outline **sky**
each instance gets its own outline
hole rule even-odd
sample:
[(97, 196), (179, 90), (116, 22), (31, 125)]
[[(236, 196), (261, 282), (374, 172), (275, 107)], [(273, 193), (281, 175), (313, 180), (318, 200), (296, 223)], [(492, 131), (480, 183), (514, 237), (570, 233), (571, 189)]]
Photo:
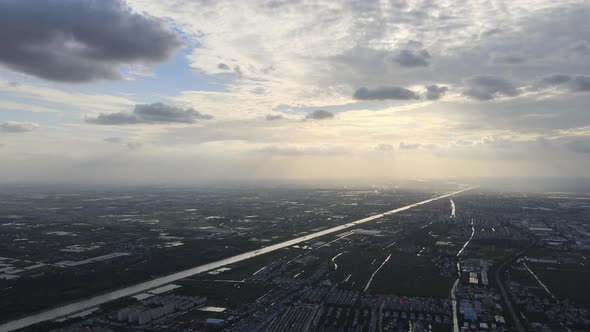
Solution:
[(464, 177), (587, 177), (590, 166), (590, 2), (583, 0), (470, 0), (462, 1), (346, 0), (340, 1), (272, 0), (232, 1), (220, 0), (6, 0), (0, 2), (0, 182), (131, 183), (159, 183), (184, 184), (221, 180), (263, 180), (438, 179)]

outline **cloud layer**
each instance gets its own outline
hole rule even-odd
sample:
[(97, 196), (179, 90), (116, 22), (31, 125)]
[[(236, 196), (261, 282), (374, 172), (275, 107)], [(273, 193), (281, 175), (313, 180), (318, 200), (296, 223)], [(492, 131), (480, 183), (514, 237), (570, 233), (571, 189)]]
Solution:
[[(462, 174), (479, 175), (586, 174), (589, 164), (590, 113), (587, 106), (590, 93), (590, 5), (585, 0), (474, 0), (462, 3), (423, 0), (409, 1), (222, 0), (210, 1), (166, 0), (105, 0), (0, 1), (0, 113), (0, 123), (11, 120), (40, 124), (44, 128), (31, 134), (2, 135), (1, 174), (24, 174), (23, 165), (38, 165), (55, 159), (55, 171), (70, 176), (79, 166), (83, 177), (92, 163), (103, 175), (110, 164), (121, 168), (126, 175), (148, 178), (145, 164), (155, 165), (153, 174), (170, 177), (187, 174), (185, 166), (197, 167), (202, 177), (243, 175), (321, 177), (375, 174), (427, 177)], [(179, 37), (185, 47), (171, 63), (156, 67), (149, 75), (113, 82), (91, 82), (116, 78), (166, 60), (180, 46)], [(1, 132), (30, 132), (30, 125), (5, 125)], [(80, 125), (82, 112), (89, 114), (85, 122), (96, 125)], [(59, 82), (88, 82), (84, 86)], [(170, 168), (170, 163), (180, 160), (178, 168)]]

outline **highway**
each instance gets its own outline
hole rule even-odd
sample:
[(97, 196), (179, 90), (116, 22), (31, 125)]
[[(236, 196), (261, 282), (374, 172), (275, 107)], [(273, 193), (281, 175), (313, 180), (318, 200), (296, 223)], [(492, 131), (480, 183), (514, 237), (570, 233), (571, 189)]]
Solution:
[(449, 193), (388, 211), (310, 234), (265, 247), (192, 268), (174, 273), (110, 292), (99, 295), (30, 315), (16, 320), (10, 321), (0, 325), (0, 332), (5, 331), (10, 331), (22, 328), (46, 321), (51, 320), (69, 315), (121, 298), (134, 295), (179, 280), (201, 273), (217, 269), (221, 267), (298, 244), (307, 241), (333, 233), (338, 232), (378, 219), (435, 201), (465, 192), (475, 187), (472, 187)]

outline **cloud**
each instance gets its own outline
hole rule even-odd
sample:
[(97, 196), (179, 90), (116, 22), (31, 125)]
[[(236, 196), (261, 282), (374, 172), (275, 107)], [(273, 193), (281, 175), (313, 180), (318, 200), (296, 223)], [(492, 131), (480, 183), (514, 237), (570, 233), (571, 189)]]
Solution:
[(144, 145), (140, 142), (132, 142), (134, 141), (126, 142), (123, 138), (119, 137), (108, 137), (103, 139), (104, 141), (108, 143), (122, 145), (127, 148), (131, 150), (136, 150), (142, 147)]
[(365, 87), (361, 87), (355, 91), (353, 97), (359, 100), (383, 100), (388, 99), (405, 100), (420, 99), (419, 95), (412, 91), (402, 87), (393, 86), (391, 87), (380, 87), (373, 89), (369, 89)]
[(334, 117), (334, 114), (330, 112), (323, 110), (316, 110), (311, 113), (307, 114), (305, 118), (307, 120), (321, 120), (330, 119)]
[(415, 150), (420, 148), (421, 146), (421, 144), (417, 143), (411, 144), (413, 143), (409, 143), (401, 142), (399, 143), (399, 147), (400, 149), (409, 150)]
[(426, 99), (431, 100), (437, 100), (441, 98), (448, 90), (448, 87), (444, 86), (432, 85), (428, 85), (430, 86), (426, 86), (426, 90), (427, 90), (425, 95)]
[(431, 56), (427, 50), (416, 51), (408, 50), (402, 50), (399, 54), (394, 57), (394, 61), (398, 63), (401, 67), (421, 67), (428, 66)]
[(392, 152), (394, 149), (393, 145), (389, 144), (381, 143), (383, 144), (378, 144), (374, 149), (375, 151), (384, 152)]
[[(145, 12), (171, 21), (189, 43), (177, 63), (157, 69), (159, 79), (93, 86), (85, 92), (54, 84), (34, 87), (18, 74), (10, 74), (5, 80), (21, 80), (20, 86), (0, 83), (3, 96), (15, 101), (54, 107), (65, 112), (63, 117), (24, 113), (22, 117), (4, 119), (39, 122), (49, 119), (55, 130), (38, 130), (31, 134), (10, 135), (30, 146), (39, 157), (32, 165), (65, 155), (96, 167), (96, 160), (111, 158), (118, 163), (122, 156), (135, 155), (161, 167), (159, 174), (180, 178), (183, 172), (171, 171), (167, 164), (189, 154), (199, 161), (185, 164), (206, 165), (202, 171), (192, 173), (255, 176), (243, 163), (253, 163), (257, 173), (274, 178), (287, 167), (305, 178), (304, 168), (319, 176), (317, 169), (324, 168), (330, 177), (334, 173), (354, 175), (353, 167), (366, 173), (374, 167), (383, 167), (384, 173), (400, 176), (495, 174), (517, 175), (529, 172), (537, 175), (545, 160), (553, 160), (567, 168), (578, 163), (554, 155), (553, 151), (590, 163), (589, 154), (574, 153), (557, 139), (565, 135), (588, 135), (590, 123), (587, 93), (570, 93), (576, 75), (590, 75), (583, 53), (588, 43), (588, 6), (577, 0), (559, 1), (501, 0), (502, 4), (490, 6), (481, 1), (471, 2), (469, 6), (449, 6), (447, 2), (399, 0), (406, 7), (400, 11), (388, 1), (345, 1), (283, 0), (280, 7), (265, 7), (269, 1), (228, 2), (230, 1), (127, 0), (137, 13)], [(110, 127), (107, 133), (98, 126), (72, 126), (82, 108), (92, 119), (101, 114), (119, 114), (125, 124), (141, 122), (133, 111), (135, 103), (145, 103), (154, 93), (163, 97), (155, 100), (215, 115), (217, 121), (203, 121), (193, 125), (135, 125)], [(321, 158), (301, 158), (302, 165), (274, 164), (268, 155), (252, 154), (255, 149), (271, 145), (300, 153), (309, 144), (336, 144), (353, 149), (349, 158), (339, 159), (335, 167), (328, 167)], [(521, 95), (517, 98), (503, 98), (501, 104), (493, 102), (466, 102), (467, 97), (458, 95), (475, 86), (469, 77), (491, 75), (508, 80)], [(407, 100), (396, 100), (365, 92), (366, 100), (351, 100), (356, 88), (403, 87), (414, 91)], [(427, 66), (403, 67), (393, 59), (403, 50), (411, 50), (416, 58), (424, 48), (431, 53)], [(546, 153), (531, 152), (522, 156), (521, 141), (542, 136), (555, 143)], [(567, 74), (567, 81), (547, 91), (527, 89), (551, 73)], [(373, 150), (379, 142), (393, 144), (393, 154), (401, 151), (400, 160), (383, 158), (384, 163), (376, 163), (370, 158), (386, 156)], [(503, 168), (498, 160), (512, 150), (519, 159), (532, 158), (531, 167), (518, 163)], [(333, 120), (295, 121), (318, 109), (334, 113)], [(0, 160), (11, 159), (18, 174), (22, 154), (20, 146), (11, 146), (4, 150), (15, 154)], [(149, 179), (143, 169), (121, 162), (126, 172), (139, 179)], [(136, 140), (143, 142), (146, 153), (127, 153), (126, 143)], [(498, 65), (517, 61), (506, 56), (518, 55), (527, 60), (524, 65)], [(124, 140), (117, 144), (103, 143), (102, 138), (120, 135)], [(480, 88), (489, 99), (506, 97), (501, 93)], [(506, 137), (512, 140), (512, 148), (499, 149), (508, 142), (483, 137)], [(398, 146), (402, 140), (407, 147), (422, 144), (417, 150), (403, 150)], [(286, 119), (267, 122), (266, 115), (280, 115)], [(448, 91), (427, 88), (434, 84), (448, 87)], [(444, 103), (418, 101), (440, 98)], [(233, 72), (236, 65), (240, 66), (241, 78)], [(248, 28), (235, 30), (235, 21)], [(577, 89), (583, 90), (584, 80), (578, 80)], [(407, 167), (409, 173), (398, 172), (398, 167)], [(429, 142), (440, 144), (436, 148), (428, 149)], [(39, 138), (33, 148), (31, 135)], [(87, 141), (73, 139), (87, 134)], [(80, 173), (89, 173), (88, 169), (80, 168)], [(202, 88), (210, 91), (185, 91)], [(116, 134), (114, 128), (126, 130)], [(178, 76), (179, 70), (189, 76)]]
[(489, 37), (501, 34), (504, 31), (501, 29), (497, 28), (494, 28), (487, 30), (482, 33), (482, 36), (487, 37)]
[(185, 123), (193, 123), (198, 120), (205, 120), (213, 118), (211, 115), (203, 114), (191, 108), (185, 109), (160, 103), (155, 103), (151, 104), (137, 104), (132, 112), (121, 112), (106, 114), (101, 114), (95, 118), (86, 118), (86, 123), (105, 125), (120, 125), (143, 124)]
[(342, 155), (350, 153), (350, 149), (348, 147), (336, 146), (292, 146), (288, 145), (284, 146), (276, 145), (272, 145), (257, 150), (257, 152), (265, 154), (281, 156), (329, 156)]
[(474, 142), (470, 140), (462, 139), (460, 139), (453, 142), (452, 143), (453, 145), (460, 146), (469, 146), (474, 145)]
[(496, 148), (509, 148), (513, 146), (513, 142), (511, 139), (500, 137), (485, 137), (480, 140), (481, 144), (490, 146)]
[(270, 115), (266, 115), (265, 119), (268, 121), (272, 121), (285, 119), (283, 118), (285, 117), (279, 114), (275, 115), (276, 114), (268, 114)]
[(590, 140), (586, 139), (577, 139), (566, 143), (566, 146), (573, 151), (578, 153), (589, 154), (590, 154)]
[(138, 142), (128, 142), (127, 144), (126, 142), (126, 147), (131, 150), (135, 150), (140, 149), (143, 145), (142, 143)]
[(175, 34), (165, 29), (160, 21), (132, 12), (121, 0), (63, 0), (57, 1), (29, 0), (27, 1), (0, 1), (0, 62), (11, 69), (49, 80), (64, 82), (86, 82), (104, 79), (117, 79), (121, 78), (120, 67), (127, 64), (142, 64), (166, 61), (181, 44)]
[(571, 46), (571, 50), (582, 55), (585, 55), (590, 54), (590, 46), (587, 42), (583, 41), (577, 41)]
[(588, 76), (576, 76), (573, 80), (572, 84), (571, 89), (574, 92), (583, 92), (590, 91), (590, 77)]
[(262, 87), (257, 87), (255, 88), (250, 92), (254, 95), (261, 95), (265, 93), (265, 89)]
[(0, 132), (9, 133), (18, 133), (29, 132), (34, 130), (38, 128), (39, 126), (38, 124), (29, 122), (25, 122), (7, 121), (8, 122), (1, 123), (0, 126)]
[(526, 58), (522, 56), (518, 55), (497, 55), (492, 58), (493, 62), (497, 64), (509, 65), (513, 65), (520, 64), (526, 62)]
[(225, 70), (228, 71), (232, 69), (226, 64), (224, 63), (219, 63), (217, 66), (217, 68), (221, 70)]
[(464, 95), (477, 100), (486, 101), (501, 97), (513, 97), (519, 95), (520, 91), (509, 82), (502, 78), (494, 76), (476, 76), (467, 81), (469, 88), (463, 93)]
[(233, 70), (235, 74), (239, 77), (241, 77), (243, 75), (243, 71), (242, 71), (240, 66), (239, 65), (235, 65), (237, 66), (234, 66)]
[(536, 138), (536, 141), (541, 147), (546, 148), (550, 147), (552, 145), (552, 141), (544, 137), (541, 136)]
[[(405, 10), (393, 10), (389, 1), (345, 1), (336, 3), (302, 0), (270, 8), (267, 1), (241, 3), (239, 7), (229, 5), (227, 0), (190, 2), (176, 7), (173, 0), (150, 1), (142, 0), (129, 0), (139, 10), (146, 10), (158, 16), (172, 18), (188, 33), (197, 37), (200, 47), (195, 47), (187, 57), (191, 66), (200, 72), (213, 75), (221, 73), (218, 66), (222, 62), (231, 68), (226, 73), (231, 73), (235, 64), (239, 64), (244, 77), (221, 84), (233, 92), (249, 92), (254, 84), (263, 84), (266, 92), (264, 98), (256, 98), (258, 103), (279, 104), (326, 105), (335, 100), (342, 101), (346, 86), (361, 87), (394, 86), (411, 87), (432, 84), (433, 78), (449, 87), (459, 85), (466, 78), (476, 75), (495, 75), (523, 83), (562, 66), (564, 72), (582, 73), (586, 65), (582, 57), (574, 57), (570, 48), (578, 41), (587, 41), (587, 7), (577, 1), (567, 3), (544, 0), (534, 4), (521, 0), (514, 2), (503, 2), (503, 6), (486, 6), (479, 2), (468, 6), (450, 6), (430, 1), (407, 2)], [(429, 64), (426, 70), (404, 70), (401, 76), (399, 62), (416, 58), (408, 64)], [(518, 62), (518, 56), (534, 64), (528, 66), (508, 65), (495, 65), (491, 56), (496, 55), (498, 62)], [(239, 21), (251, 28), (235, 30), (233, 23)], [(524, 5), (531, 9), (523, 13), (519, 8)], [(432, 54), (430, 58), (420, 51), (425, 49)], [(289, 41), (289, 47), (285, 47), (284, 41)], [(213, 11), (219, 15), (207, 15)]]
[(106, 137), (108, 138), (104, 138), (104, 141), (108, 143), (118, 144), (123, 142), (123, 139), (120, 137)]
[(554, 86), (565, 86), (572, 92), (585, 92), (590, 91), (590, 76), (583, 76), (581, 75), (577, 76), (573, 76), (562, 74), (556, 74), (549, 76), (545, 77), (537, 84), (541, 87)]
[(544, 85), (558, 85), (567, 83), (571, 81), (571, 77), (569, 75), (559, 74), (555, 74), (550, 76), (545, 77), (541, 80), (541, 84)]

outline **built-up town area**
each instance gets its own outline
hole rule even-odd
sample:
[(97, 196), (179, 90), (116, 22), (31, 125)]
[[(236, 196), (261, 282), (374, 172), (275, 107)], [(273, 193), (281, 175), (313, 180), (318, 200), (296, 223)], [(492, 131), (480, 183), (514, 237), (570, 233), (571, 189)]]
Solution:
[[(558, 193), (499, 193), (476, 187), (448, 196), (444, 195), (467, 187), (438, 185), (432, 188), (410, 189), (391, 187), (309, 189), (305, 188), (178, 190), (131, 190), (124, 192), (9, 192), (0, 194), (0, 330), (51, 331), (315, 331), (336, 332), (415, 331), (590, 331), (590, 195)], [(444, 197), (400, 211), (394, 209), (442, 196)]]

